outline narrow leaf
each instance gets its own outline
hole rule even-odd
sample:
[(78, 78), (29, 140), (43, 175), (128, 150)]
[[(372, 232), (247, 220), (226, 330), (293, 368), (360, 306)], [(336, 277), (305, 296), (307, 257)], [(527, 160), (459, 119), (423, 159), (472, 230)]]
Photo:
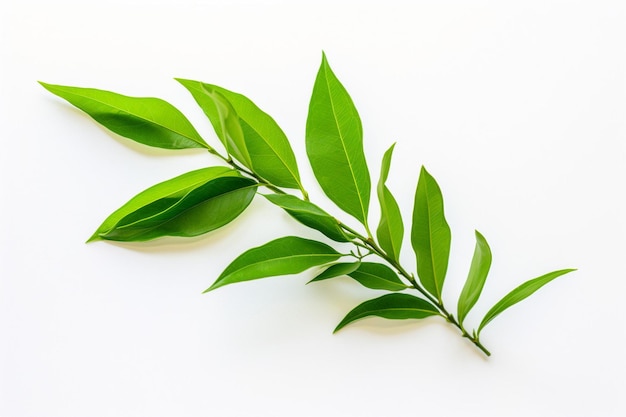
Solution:
[(324, 54), (314, 86), (310, 103), (306, 127), (306, 149), (315, 177), (328, 197), (340, 208), (366, 225), (369, 205), (371, 182), (363, 150), (363, 135), (361, 122), (355, 106), (347, 91), (332, 71)]
[(492, 260), (492, 254), (489, 246), (485, 238), (477, 231), (475, 231), (476, 241), (475, 249), (468, 277), (462, 290), (458, 303), (458, 320), (461, 325), (468, 313), (478, 300), (480, 296), (490, 268)]
[(272, 203), (282, 208), (291, 216), (299, 222), (309, 227), (319, 231), (331, 239), (340, 242), (347, 242), (351, 240), (341, 228), (338, 221), (316, 205), (308, 201), (302, 200), (294, 196), (286, 194), (269, 194), (264, 196)]
[(385, 184), (387, 179), (390, 167), (392, 155), (395, 144), (386, 151), (383, 157), (380, 177), (377, 188), (377, 193), (381, 209), (381, 216), (379, 225), (377, 231), (377, 235), (380, 246), (391, 258), (398, 261), (404, 233), (404, 228), (399, 207), (395, 199)]
[(343, 255), (324, 243), (297, 237), (283, 237), (258, 247), (248, 250), (234, 260), (224, 271), (206, 292), (228, 284), (268, 277), (293, 274), (299, 273), (312, 267), (335, 261)]
[(420, 319), (439, 314), (438, 310), (430, 303), (420, 298), (408, 294), (396, 293), (384, 295), (378, 298), (367, 301), (361, 304), (348, 313), (335, 329), (335, 333), (348, 324), (365, 317), (372, 316), (376, 316), (389, 319)]
[(170, 149), (201, 148), (212, 149), (201, 137), (185, 116), (177, 109), (167, 102), (156, 98), (146, 98), (130, 97), (107, 91), (95, 89), (55, 85), (39, 82), (43, 87), (85, 112), (102, 125), (115, 133), (143, 144), (155, 147)]
[(356, 270), (348, 274), (351, 277), (367, 288), (394, 291), (400, 291), (406, 289), (407, 287), (393, 270), (386, 265), (377, 263), (362, 262)]
[(488, 311), (477, 330), (477, 334), (479, 335), (482, 329), (497, 316), (510, 307), (518, 303), (531, 295), (546, 284), (558, 277), (576, 270), (574, 269), (565, 269), (552, 272), (526, 282), (516, 288), (505, 296)]
[(441, 302), (442, 289), (447, 271), (451, 240), (451, 232), (444, 215), (443, 198), (440, 188), (434, 178), (422, 167), (415, 196), (411, 237), (412, 245), (416, 255), (417, 263), (417, 270), (420, 281), (425, 288)]
[(333, 264), (328, 267), (309, 282), (309, 283), (324, 280), (347, 275), (355, 271), (360, 266), (360, 261), (350, 263), (337, 263)]

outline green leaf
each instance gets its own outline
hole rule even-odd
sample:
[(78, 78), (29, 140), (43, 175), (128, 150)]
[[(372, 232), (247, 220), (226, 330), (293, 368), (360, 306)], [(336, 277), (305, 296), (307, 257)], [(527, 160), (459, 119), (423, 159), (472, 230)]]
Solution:
[(177, 109), (167, 102), (156, 98), (146, 98), (130, 97), (107, 91), (95, 89), (55, 85), (39, 82), (43, 87), (85, 112), (102, 125), (115, 133), (143, 144), (155, 147), (170, 149), (201, 148), (212, 149), (209, 145), (205, 142), (185, 116)]
[(441, 302), (442, 289), (447, 271), (451, 240), (451, 232), (444, 215), (443, 198), (440, 188), (434, 178), (422, 166), (418, 182), (415, 198), (411, 236), (412, 245), (416, 255), (417, 263), (417, 270), (420, 281), (426, 290), (436, 297)]
[(430, 303), (420, 298), (408, 294), (396, 293), (384, 295), (378, 298), (367, 301), (361, 304), (348, 313), (335, 329), (335, 333), (348, 324), (365, 317), (372, 316), (376, 316), (389, 319), (420, 319), (439, 314), (438, 310)]
[(565, 269), (563, 270), (554, 271), (534, 279), (528, 281), (519, 286), (506, 295), (488, 311), (477, 330), (477, 334), (479, 335), (482, 329), (497, 316), (510, 307), (518, 303), (531, 295), (546, 284), (560, 276), (576, 270), (577, 269)]
[(377, 229), (377, 235), (380, 246), (388, 256), (398, 261), (404, 234), (404, 228), (399, 207), (395, 199), (385, 184), (387, 179), (390, 167), (392, 155), (395, 143), (385, 153), (382, 160), (380, 177), (377, 188), (377, 193), (381, 209), (381, 217), (379, 225)]
[(238, 217), (251, 202), (258, 184), (253, 180), (239, 176), (235, 171), (219, 168), (207, 168), (201, 172), (195, 171), (154, 186), (139, 194), (107, 218), (94, 234), (90, 240), (143, 241), (165, 236), (191, 237), (206, 233), (221, 227)]
[(312, 267), (335, 261), (343, 255), (324, 243), (297, 237), (283, 237), (247, 251), (235, 259), (222, 273), (209, 289), (204, 292), (207, 292), (228, 284), (268, 277), (293, 274), (299, 273)]
[(476, 241), (475, 249), (468, 276), (459, 298), (458, 305), (458, 320), (461, 325), (465, 317), (478, 300), (480, 296), (490, 268), (492, 260), (492, 254), (489, 246), (485, 238), (477, 231), (475, 231)]
[(348, 242), (350, 239), (341, 228), (338, 221), (320, 208), (311, 202), (302, 200), (294, 196), (286, 194), (269, 194), (263, 196), (272, 203), (282, 208), (291, 216), (299, 222), (309, 227), (319, 231), (331, 239), (340, 242)]
[(363, 262), (356, 270), (348, 274), (351, 277), (367, 288), (394, 291), (400, 291), (408, 288), (400, 279), (396, 273), (386, 265), (377, 263)]
[(310, 283), (342, 276), (347, 275), (355, 271), (360, 265), (360, 261), (350, 263), (337, 263), (333, 264), (328, 267), (309, 282)]
[(348, 93), (332, 71), (324, 54), (322, 63), (316, 78), (310, 103), (306, 127), (306, 149), (315, 177), (328, 197), (340, 208), (366, 225), (369, 205), (371, 183), (363, 149), (363, 133), (360, 119), (355, 106)]
[[(285, 134), (272, 117), (263, 111), (245, 96), (214, 85), (189, 80), (177, 79), (180, 83), (188, 89), (202, 108), (206, 108), (205, 112), (216, 129), (218, 136), (224, 137), (224, 132), (236, 131), (235, 136), (242, 135), (243, 145), (241, 139), (233, 141), (232, 147), (239, 149), (244, 163), (251, 163), (250, 168), (261, 177), (280, 187), (303, 189), (294, 153)], [(224, 110), (215, 112), (221, 106), (234, 111), (240, 128), (224, 128), (225, 120), (216, 114), (233, 114)], [(244, 150), (249, 157), (249, 161), (243, 156)]]

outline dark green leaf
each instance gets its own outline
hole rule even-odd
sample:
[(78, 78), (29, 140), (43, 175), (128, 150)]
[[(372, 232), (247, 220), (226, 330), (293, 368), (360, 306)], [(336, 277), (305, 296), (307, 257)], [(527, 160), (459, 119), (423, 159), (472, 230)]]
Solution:
[(412, 244), (417, 260), (417, 270), (420, 281), (426, 290), (436, 297), (441, 303), (441, 295), (447, 269), (451, 242), (451, 232), (444, 215), (443, 197), (440, 189), (434, 178), (422, 167), (415, 196), (411, 237)]
[(318, 275), (309, 282), (314, 282), (328, 279), (347, 275), (355, 271), (359, 267), (360, 263), (359, 261), (351, 263), (336, 263), (331, 265)]
[(382, 249), (394, 260), (398, 261), (404, 234), (404, 228), (399, 208), (395, 199), (385, 184), (387, 179), (390, 167), (392, 155), (395, 143), (385, 153), (382, 160), (380, 177), (377, 188), (377, 192), (381, 210), (381, 217), (377, 232), (378, 241)]
[(335, 261), (343, 255), (324, 243), (297, 237), (283, 237), (258, 247), (248, 250), (234, 260), (224, 271), (206, 292), (228, 284), (268, 277), (293, 274), (299, 273), (312, 267)]
[(377, 263), (363, 262), (356, 270), (348, 274), (351, 277), (367, 288), (394, 291), (400, 291), (406, 289), (407, 287), (393, 270), (386, 265)]
[(309, 227), (319, 231), (331, 239), (340, 242), (348, 242), (350, 239), (341, 228), (338, 221), (316, 205), (308, 201), (302, 200), (294, 196), (286, 194), (270, 194), (264, 196), (272, 203), (284, 209), (288, 214), (301, 223)]
[(565, 269), (552, 272), (526, 282), (516, 288), (505, 296), (488, 311), (477, 330), (477, 334), (479, 335), (482, 329), (498, 315), (510, 307), (518, 303), (531, 295), (543, 286), (558, 277), (576, 270), (574, 269)]
[(313, 89), (306, 126), (306, 149), (315, 177), (328, 197), (340, 208), (366, 225), (369, 205), (371, 182), (363, 150), (363, 134), (360, 118), (349, 94), (331, 70), (324, 55)]
[(348, 324), (365, 317), (372, 316), (376, 316), (389, 319), (420, 319), (439, 314), (438, 310), (430, 303), (420, 298), (408, 294), (396, 293), (384, 295), (378, 298), (364, 302), (349, 312), (333, 331), (336, 332)]
[[(257, 183), (250, 179), (234, 175), (229, 170), (225, 175), (216, 177), (197, 185), (192, 185), (159, 198), (153, 198), (164, 193), (176, 181), (182, 185), (179, 176), (168, 184), (160, 184), (145, 191), (131, 200), (107, 219), (90, 240), (143, 241), (165, 236), (175, 236), (188, 237), (200, 235), (219, 228), (233, 220), (249, 205), (255, 193)], [(147, 204), (138, 205), (146, 200)]]
[(465, 317), (478, 300), (480, 296), (490, 268), (492, 260), (492, 254), (489, 246), (485, 238), (477, 231), (475, 231), (476, 241), (475, 249), (468, 277), (459, 298), (458, 305), (458, 320), (461, 325)]
[(103, 90), (55, 85), (48, 84), (41, 82), (42, 86), (54, 94), (66, 100), (70, 103), (88, 114), (95, 120), (110, 130), (120, 135), (146, 145), (162, 148), (171, 149), (202, 148), (211, 149), (209, 145), (203, 140), (189, 121), (181, 112), (167, 102), (156, 98), (146, 98), (130, 97)]

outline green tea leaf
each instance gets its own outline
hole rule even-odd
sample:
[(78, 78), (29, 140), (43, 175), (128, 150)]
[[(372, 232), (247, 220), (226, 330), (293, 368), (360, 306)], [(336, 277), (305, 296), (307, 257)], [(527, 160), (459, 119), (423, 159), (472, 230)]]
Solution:
[(191, 237), (206, 233), (223, 226), (236, 218), (251, 202), (258, 184), (250, 179), (232, 175), (230, 172), (223, 176), (214, 178), (199, 185), (186, 188), (137, 207), (137, 202), (156, 195), (154, 187), (136, 197), (110, 216), (96, 232), (90, 240), (143, 241), (165, 236)]
[[(280, 187), (293, 188), (299, 188), (303, 190), (295, 156), (286, 136), (274, 119), (264, 112), (245, 96), (214, 85), (188, 80), (177, 80), (190, 91), (201, 107), (209, 106), (205, 112), (215, 127), (219, 118), (215, 117), (215, 110), (225, 99), (237, 116), (245, 147), (250, 159), (252, 169), (261, 177)], [(215, 131), (223, 135), (224, 130), (221, 126)], [(206, 104), (207, 98), (212, 102)]]
[(309, 227), (319, 231), (331, 239), (340, 242), (348, 242), (350, 239), (341, 228), (337, 220), (316, 205), (308, 201), (302, 200), (294, 196), (286, 194), (269, 194), (264, 196), (272, 203), (282, 208), (291, 216), (299, 222)]
[(283, 237), (247, 251), (238, 257), (227, 267), (213, 284), (206, 292), (228, 284), (268, 277), (293, 274), (299, 273), (312, 267), (335, 261), (343, 255), (324, 243), (297, 237)]
[(185, 116), (177, 109), (167, 102), (156, 98), (146, 98), (130, 97), (107, 91), (95, 89), (55, 85), (39, 82), (43, 87), (85, 112), (102, 125), (115, 133), (143, 144), (155, 147), (170, 149), (201, 148), (212, 149), (209, 145), (205, 142)]
[(426, 290), (436, 297), (441, 303), (441, 295), (447, 269), (451, 242), (451, 232), (444, 215), (443, 198), (440, 188), (434, 178), (422, 167), (419, 178), (415, 198), (411, 239), (417, 260), (417, 270), (420, 281)]
[(422, 299), (408, 294), (396, 293), (384, 295), (378, 298), (367, 301), (361, 304), (348, 313), (335, 329), (335, 333), (348, 324), (365, 317), (372, 316), (376, 316), (389, 319), (420, 319), (440, 314), (436, 308), (428, 302)]
[(367, 288), (394, 291), (400, 291), (408, 288), (400, 279), (396, 273), (389, 267), (383, 264), (366, 262), (362, 262), (356, 270), (348, 274), (351, 277)]
[(480, 296), (490, 268), (492, 260), (492, 254), (489, 246), (485, 238), (477, 231), (475, 231), (476, 241), (475, 249), (468, 277), (460, 295), (458, 303), (458, 320), (461, 325), (467, 314), (476, 303)]
[(369, 205), (371, 182), (363, 150), (363, 135), (361, 123), (357, 110), (347, 91), (332, 71), (324, 54), (313, 89), (306, 126), (306, 151), (316, 178), (326, 195), (340, 208), (366, 225)]
[(324, 280), (347, 275), (355, 271), (360, 265), (360, 261), (350, 263), (338, 263), (332, 264), (310, 281), (308, 283)]
[(489, 310), (478, 327), (477, 334), (479, 335), (482, 329), (497, 316), (510, 307), (518, 303), (531, 295), (543, 286), (558, 277), (576, 270), (574, 269), (565, 269), (563, 270), (554, 271), (534, 279), (527, 281), (513, 290), (505, 296)]
[(385, 184), (387, 179), (390, 167), (392, 155), (395, 143), (385, 153), (382, 160), (380, 177), (377, 188), (377, 192), (381, 210), (381, 216), (379, 225), (377, 229), (377, 235), (380, 246), (388, 256), (398, 261), (404, 234), (404, 228), (399, 207), (395, 199)]

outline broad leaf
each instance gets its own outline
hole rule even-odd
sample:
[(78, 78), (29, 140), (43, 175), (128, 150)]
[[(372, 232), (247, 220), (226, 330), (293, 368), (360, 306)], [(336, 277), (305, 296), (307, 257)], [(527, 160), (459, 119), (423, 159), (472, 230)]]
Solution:
[(212, 149), (201, 137), (185, 116), (177, 109), (167, 102), (156, 98), (146, 98), (130, 97), (107, 91), (95, 89), (55, 85), (40, 82), (43, 87), (85, 112), (102, 125), (115, 133), (143, 144), (155, 147), (170, 149), (201, 148)]
[(227, 267), (213, 284), (206, 292), (228, 284), (268, 277), (293, 274), (299, 273), (312, 267), (335, 261), (343, 255), (324, 243), (297, 237), (283, 237), (258, 247), (248, 250), (238, 257)]
[(306, 127), (306, 151), (316, 178), (326, 195), (340, 208), (366, 225), (369, 205), (371, 182), (363, 150), (363, 133), (360, 119), (354, 104), (348, 93), (332, 71), (324, 55), (314, 86), (310, 103)]
[(308, 201), (302, 200), (294, 196), (286, 194), (270, 194), (264, 195), (269, 201), (285, 210), (288, 214), (301, 223), (309, 227), (319, 231), (329, 238), (339, 242), (347, 242), (351, 240), (341, 228), (337, 220), (316, 205)]
[(565, 269), (552, 272), (526, 282), (516, 288), (505, 296), (489, 310), (478, 327), (477, 334), (479, 334), (483, 328), (497, 316), (510, 307), (518, 303), (531, 295), (543, 286), (558, 277), (576, 270), (574, 269)]
[(333, 331), (336, 332), (348, 324), (365, 317), (372, 316), (376, 316), (389, 319), (420, 319), (440, 314), (436, 308), (428, 302), (420, 298), (408, 294), (396, 293), (384, 295), (378, 298), (364, 302), (349, 312)]
[(422, 166), (415, 196), (411, 237), (412, 245), (416, 255), (417, 263), (417, 270), (420, 281), (426, 290), (436, 297), (441, 302), (442, 289), (447, 271), (451, 240), (451, 232), (444, 215), (443, 198), (440, 188), (434, 178)]
[[(221, 126), (224, 121), (222, 117), (216, 117), (216, 110), (221, 106), (232, 109), (237, 117), (239, 129), (233, 129), (241, 132), (245, 149), (250, 159), (251, 167), (258, 175), (276, 185), (281, 187), (302, 189), (300, 177), (295, 156), (286, 136), (274, 119), (264, 112), (245, 96), (217, 86), (196, 81), (177, 79), (180, 83), (188, 89), (202, 108), (208, 107), (205, 112), (214, 126), (218, 125), (216, 132), (224, 138), (224, 133), (233, 130)], [(241, 141), (234, 141), (233, 147), (241, 147)], [(228, 106), (223, 103), (225, 99)]]
[(143, 241), (165, 236), (191, 237), (203, 234), (221, 227), (238, 217), (250, 203), (255, 193), (257, 183), (250, 179), (232, 175), (230, 172), (223, 176), (214, 178), (199, 185), (186, 188), (137, 207), (137, 202), (156, 195), (154, 187), (134, 198), (107, 219), (90, 240)]
[(383, 264), (366, 262), (362, 262), (356, 270), (348, 274), (351, 277), (367, 288), (394, 291), (400, 291), (408, 288), (400, 279), (396, 273), (389, 267)]
[(475, 249), (468, 276), (459, 298), (457, 311), (459, 324), (462, 324), (465, 318), (468, 313), (478, 300), (481, 293), (491, 265), (492, 259), (492, 254), (489, 246), (485, 238), (477, 231), (475, 231), (476, 241)]
[(349, 263), (336, 263), (329, 266), (323, 271), (310, 281), (309, 283), (333, 278), (347, 275), (355, 271), (360, 266), (360, 261)]
[(377, 229), (377, 235), (380, 246), (388, 256), (398, 261), (404, 233), (404, 228), (399, 207), (395, 199), (385, 184), (387, 179), (390, 167), (392, 155), (395, 143), (385, 153), (382, 160), (380, 177), (377, 188), (377, 193), (381, 209), (381, 217), (379, 225)]

